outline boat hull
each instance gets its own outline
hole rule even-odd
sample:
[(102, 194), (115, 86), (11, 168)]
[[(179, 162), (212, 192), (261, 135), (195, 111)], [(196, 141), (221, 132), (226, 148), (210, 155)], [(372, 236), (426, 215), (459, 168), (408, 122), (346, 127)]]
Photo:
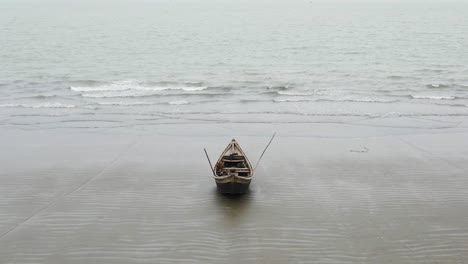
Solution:
[(219, 192), (225, 194), (242, 194), (247, 192), (252, 178), (253, 172), (252, 165), (235, 139), (232, 139), (230, 143), (223, 152), (219, 158), (214, 168), (212, 168), (214, 178)]
[(250, 181), (241, 183), (237, 182), (221, 182), (223, 183), (216, 181), (218, 191), (223, 194), (242, 194), (247, 193), (249, 189)]

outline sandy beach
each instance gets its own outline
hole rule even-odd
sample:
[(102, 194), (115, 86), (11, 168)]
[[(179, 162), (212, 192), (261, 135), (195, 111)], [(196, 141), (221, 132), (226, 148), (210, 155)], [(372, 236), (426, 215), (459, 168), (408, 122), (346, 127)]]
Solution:
[[(309, 263), (464, 263), (468, 255), (468, 176), (468, 156), (467, 123), (460, 120), (453, 128), (438, 128), (432, 119), (433, 127), (408, 128), (409, 122), (400, 122), (400, 127), (386, 127), (383, 119), (377, 127), (375, 119), (371, 125), (323, 123), (283, 124), (233, 124), (161, 125), (156, 129), (125, 131), (66, 130), (30, 131), (9, 128), (1, 130), (0, 177), (0, 263)], [(235, 199), (219, 195), (202, 151), (205, 146), (214, 160), (234, 135), (255, 164), (271, 132), (277, 131), (278, 135), (257, 171), (248, 194)]]

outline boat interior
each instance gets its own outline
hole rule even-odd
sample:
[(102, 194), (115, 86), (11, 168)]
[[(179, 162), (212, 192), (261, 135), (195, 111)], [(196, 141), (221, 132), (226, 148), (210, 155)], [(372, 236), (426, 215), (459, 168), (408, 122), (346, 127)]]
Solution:
[(216, 167), (216, 171), (217, 175), (222, 176), (224, 175), (235, 174), (239, 176), (243, 176), (245, 177), (250, 175), (251, 170), (246, 163), (246, 161), (245, 157), (237, 153), (231, 153), (231, 154), (223, 156), (218, 163)]

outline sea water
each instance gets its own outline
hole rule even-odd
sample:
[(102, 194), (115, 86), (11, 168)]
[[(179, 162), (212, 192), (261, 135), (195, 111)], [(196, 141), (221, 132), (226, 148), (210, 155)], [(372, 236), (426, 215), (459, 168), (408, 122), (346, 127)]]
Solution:
[[(4, 1), (0, 2), (0, 117), (4, 126), (41, 128), (58, 127), (96, 127), (114, 125), (144, 126), (147, 120), (163, 116), (169, 119), (189, 118), (193, 115), (208, 117), (210, 122), (249, 122), (255, 114), (271, 116), (270, 122), (284, 122), (292, 119), (302, 123), (312, 116), (397, 117), (468, 116), (468, 5), (461, 3), (400, 3), (384, 2), (362, 3), (320, 3), (312, 1), (115, 1)], [(287, 114), (286, 120), (274, 115)]]

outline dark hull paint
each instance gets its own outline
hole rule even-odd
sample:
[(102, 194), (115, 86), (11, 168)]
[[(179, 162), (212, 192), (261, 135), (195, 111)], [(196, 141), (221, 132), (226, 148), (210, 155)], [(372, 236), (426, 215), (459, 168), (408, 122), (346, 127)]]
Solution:
[(246, 183), (239, 183), (233, 182), (230, 182), (226, 183), (217, 183), (217, 187), (219, 192), (225, 194), (242, 194), (246, 193), (249, 189), (250, 182)]

